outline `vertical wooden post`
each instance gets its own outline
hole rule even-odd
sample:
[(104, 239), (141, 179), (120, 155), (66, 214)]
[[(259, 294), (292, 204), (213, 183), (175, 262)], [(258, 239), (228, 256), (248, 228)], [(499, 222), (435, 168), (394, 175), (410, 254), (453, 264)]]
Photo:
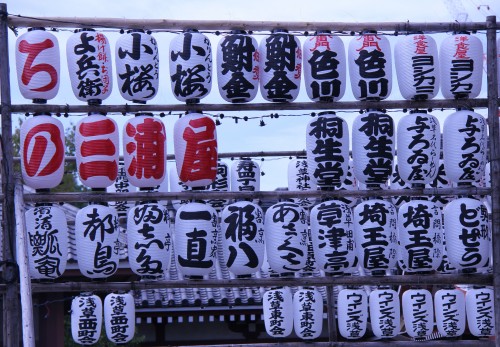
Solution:
[(337, 342), (338, 340), (337, 325), (335, 317), (335, 308), (334, 301), (335, 303), (334, 293), (334, 289), (333, 285), (329, 285), (326, 287), (327, 293), (327, 305), (328, 327), (328, 334), (330, 343)]

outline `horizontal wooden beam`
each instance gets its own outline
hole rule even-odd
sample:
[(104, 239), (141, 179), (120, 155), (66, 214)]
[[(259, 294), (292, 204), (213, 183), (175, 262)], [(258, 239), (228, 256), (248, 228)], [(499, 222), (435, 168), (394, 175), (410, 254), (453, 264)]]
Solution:
[[(495, 346), (495, 342), (490, 340), (457, 340), (453, 339), (443, 340), (433, 340), (427, 342), (423, 341), (403, 340), (383, 339), (385, 340), (365, 341), (359, 341), (353, 340), (341, 342), (323, 342), (307, 341), (307, 343), (303, 342), (285, 342), (244, 344), (245, 347), (314, 347), (380, 347), (380, 345), (394, 347), (422, 347), (422, 344), (436, 346), (472, 346), (491, 347)], [(221, 344), (215, 345), (211, 344), (210, 347), (234, 347), (234, 344)], [(206, 345), (192, 345), (192, 347), (206, 347)], [(407, 337), (398, 336), (398, 338), (405, 338)]]

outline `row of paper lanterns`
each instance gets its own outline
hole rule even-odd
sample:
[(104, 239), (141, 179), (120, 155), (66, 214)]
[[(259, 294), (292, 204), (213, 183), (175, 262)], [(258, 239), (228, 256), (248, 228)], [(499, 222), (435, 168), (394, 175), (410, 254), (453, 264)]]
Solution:
[[(346, 71), (348, 65), (353, 95), (358, 100), (383, 100), (389, 96), (392, 86), (392, 55), (389, 41), (385, 36), (369, 31), (351, 39), (346, 55), (343, 40), (327, 31), (306, 38), (302, 49), (298, 38), (282, 30), (277, 30), (262, 39), (259, 46), (256, 39), (240, 31), (225, 35), (217, 46), (217, 72), (219, 91), (224, 100), (236, 103), (254, 100), (260, 85), (261, 95), (265, 100), (277, 102), (292, 102), (298, 95), (303, 73), (308, 97), (314, 101), (337, 101), (343, 97), (346, 86)], [(483, 49), (480, 39), (467, 33), (457, 33), (444, 38), (439, 52), (435, 41), (431, 35), (419, 33), (401, 37), (395, 47), (394, 56), (399, 88), (405, 99), (427, 100), (435, 97), (440, 87), (444, 98), (473, 98), (479, 95), (482, 81)], [(88, 29), (80, 29), (69, 38), (66, 47), (68, 66), (73, 91), (77, 99), (98, 105), (111, 94), (113, 84), (112, 57), (109, 41), (103, 33)], [(19, 87), (23, 97), (42, 103), (56, 96), (59, 88), (60, 53), (57, 39), (52, 33), (34, 27), (19, 37), (16, 43), (16, 61)], [(157, 42), (153, 36), (140, 30), (132, 30), (117, 39), (115, 51), (116, 79), (122, 98), (133, 102), (144, 103), (157, 96), (159, 81), (159, 56)], [(170, 42), (169, 57), (171, 87), (175, 97), (182, 102), (197, 102), (209, 94), (214, 79), (212, 50), (209, 38), (194, 29), (179, 34)]]

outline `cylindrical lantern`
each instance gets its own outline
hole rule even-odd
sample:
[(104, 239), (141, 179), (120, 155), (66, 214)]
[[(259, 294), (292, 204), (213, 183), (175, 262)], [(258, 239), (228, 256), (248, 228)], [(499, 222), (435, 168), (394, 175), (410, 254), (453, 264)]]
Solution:
[[(218, 159), (217, 166), (217, 173), (214, 182), (207, 186), (206, 189), (208, 191), (221, 192), (225, 192), (229, 191), (230, 182), (229, 171), (228, 165), (224, 162)], [(229, 203), (229, 199), (208, 199), (204, 201), (214, 208), (218, 212), (222, 211)]]
[(75, 236), (76, 252), (79, 269), (84, 276), (91, 278), (106, 278), (114, 274), (118, 268), (120, 243), (119, 240), (118, 220), (114, 209), (106, 206), (98, 205), (89, 205), (79, 210), (75, 219)]
[(190, 113), (177, 120), (174, 126), (174, 147), (175, 157), (178, 175), (181, 181), (190, 187), (201, 187), (209, 185), (215, 180), (217, 172), (217, 161), (218, 157), (217, 146), (217, 135), (214, 121), (210, 117), (197, 113)]
[(340, 185), (347, 175), (349, 160), (349, 132), (347, 122), (342, 118), (337, 116), (332, 112), (321, 112), (318, 117), (314, 118), (308, 123), (306, 137), (306, 143), (308, 167), (308, 171), (312, 181), (322, 188), (334, 187)]
[(368, 31), (360, 36), (351, 40), (348, 49), (348, 59), (350, 82), (354, 97), (358, 100), (382, 100), (387, 98), (391, 92), (392, 84), (392, 60), (391, 49), (389, 41), (384, 35), (378, 35), (374, 32)]
[(127, 121), (124, 126), (123, 137), (123, 142), (124, 162), (127, 175), (131, 184), (137, 187), (144, 188), (154, 187), (160, 185), (165, 178), (166, 172), (166, 131), (163, 122), (149, 114), (139, 114)]
[(487, 162), (486, 158), (487, 152), (487, 123), (485, 118), (479, 114), (469, 110), (460, 110), (449, 115), (444, 122), (443, 135), (443, 148), (444, 164), (447, 176), (453, 182), (459, 184), (471, 184), (480, 179), (484, 174), (485, 166)]
[(441, 209), (436, 205), (430, 201), (414, 200), (402, 205), (398, 211), (399, 251), (399, 259), (402, 261), (406, 272), (429, 272), (437, 269), (441, 263), (443, 256), (443, 234)]
[(371, 325), (374, 335), (379, 338), (392, 338), (396, 336), (400, 333), (401, 328), (400, 309), (401, 311), (399, 296), (395, 290), (389, 289), (377, 289), (372, 291), (369, 296), (369, 306)]
[(66, 48), (68, 67), (73, 92), (77, 99), (82, 101), (86, 101), (90, 104), (101, 104), (102, 100), (110, 96), (112, 89), (112, 66), (110, 44), (107, 38), (103, 33), (95, 31), (91, 29), (81, 29), (69, 37)]
[(427, 184), (432, 182), (437, 177), (439, 165), (439, 160), (441, 149), (441, 145), (440, 126), (437, 118), (422, 111), (418, 111), (405, 116), (398, 121), (397, 132), (397, 137), (398, 165), (399, 173), (403, 181), (409, 184)]
[(295, 334), (300, 338), (306, 340), (315, 339), (321, 335), (323, 323), (323, 299), (321, 294), (318, 290), (311, 288), (306, 288), (300, 289), (293, 294), (293, 321)]
[(353, 123), (352, 138), (352, 156), (354, 167), (354, 175), (358, 181), (367, 185), (378, 185), (387, 183), (392, 171), (393, 162), (395, 150), (395, 128), (393, 119), (388, 115), (378, 111), (369, 111), (356, 117)]
[[(290, 160), (287, 168), (288, 180), (288, 191), (311, 191), (317, 190), (317, 185), (311, 178), (308, 172), (308, 163), (306, 159), (300, 159), (298, 158)], [(314, 197), (301, 197), (299, 198), (292, 198), (292, 201), (305, 209), (307, 209), (311, 207), (315, 204), (316, 200)]]
[(311, 230), (311, 237), (316, 261), (320, 269), (327, 273), (333, 273), (337, 274), (350, 273), (357, 270), (358, 261), (354, 239), (353, 217), (351, 210), (346, 204), (335, 200), (331, 200), (319, 204), (312, 208), (310, 216)]
[(494, 290), (490, 287), (486, 287), (482, 288), (473, 288), (468, 290), (465, 297), (467, 318), (468, 327), (472, 335), (480, 337), (493, 336), (495, 335)]
[(132, 271), (137, 274), (149, 278), (160, 278), (169, 269), (170, 263), (170, 255), (172, 244), (169, 221), (168, 211), (162, 206), (156, 203), (148, 203), (138, 205), (128, 211), (127, 224), (127, 234), (129, 265)]
[(437, 95), (440, 85), (440, 80), (438, 54), (437, 44), (431, 35), (420, 33), (408, 35), (400, 38), (395, 47), (394, 54), (395, 64), (399, 88), (404, 99), (411, 100), (429, 100), (433, 98)]
[(176, 258), (176, 264), (185, 277), (198, 277), (208, 275), (214, 266), (217, 252), (217, 236), (218, 232), (217, 213), (213, 208), (205, 204), (199, 203), (191, 203), (181, 206), (177, 211), (175, 218), (175, 229), (174, 246)]
[(158, 91), (159, 79), (159, 56), (157, 43), (154, 37), (140, 30), (132, 30), (120, 36), (116, 43), (116, 72), (119, 89), (122, 97), (127, 100), (138, 103), (143, 103), (155, 97)]
[(23, 97), (27, 99), (32, 99), (36, 103), (44, 103), (48, 100), (54, 98), (57, 94), (59, 88), (60, 56), (58, 41), (56, 37), (51, 33), (42, 28), (32, 28), (18, 38), (16, 42), (16, 64), (18, 83), (20, 91)]
[(25, 184), (35, 189), (47, 189), (56, 187), (62, 180), (64, 173), (65, 145), (64, 130), (62, 123), (58, 119), (45, 115), (37, 115), (24, 121), (20, 130), (20, 147), (22, 176)]
[[(137, 188), (131, 185), (126, 174), (123, 161), (120, 161), (118, 167), (118, 174), (115, 182), (105, 190), (109, 193), (123, 193), (136, 192)], [(135, 206), (135, 201), (118, 200), (108, 202), (108, 205), (113, 208), (114, 208), (119, 218), (120, 217), (126, 217), (129, 209)]]
[[(434, 181), (426, 185), (426, 188), (452, 188), (452, 183), (447, 176), (445, 170), (444, 161), (440, 159), (439, 163), (438, 174)], [(431, 201), (443, 209), (444, 206), (455, 198), (454, 196), (434, 195), (429, 197), (430, 202)]]
[(118, 344), (125, 344), (133, 339), (135, 331), (135, 304), (133, 296), (130, 294), (116, 294), (112, 293), (107, 295), (104, 300), (104, 322), (107, 338), (112, 342)]
[[(352, 160), (349, 160), (347, 173), (342, 183), (334, 188), (337, 190), (345, 190), (349, 191), (354, 190), (358, 190), (358, 185), (356, 180), (353, 174), (353, 164)], [(346, 204), (352, 208), (356, 205), (358, 199), (359, 198), (355, 197), (342, 196), (337, 198), (337, 200)]]
[(103, 316), (103, 307), (101, 299), (96, 295), (85, 295), (76, 296), (72, 301), (71, 308), (71, 327), (72, 337), (75, 342), (82, 345), (92, 345), (98, 342), (101, 332)]
[(25, 216), (26, 220), (27, 246), (27, 250), (29, 261), (29, 271), (31, 278), (38, 279), (54, 279), (60, 277), (64, 272), (66, 268), (68, 253), (68, 230), (67, 221), (63, 210), (55, 206), (37, 206), (26, 211)]
[(365, 270), (374, 271), (383, 271), (391, 269), (395, 267), (397, 259), (397, 215), (395, 206), (387, 201), (375, 199), (363, 202), (357, 205), (354, 209), (354, 230), (357, 253), (360, 264)]
[(224, 100), (235, 103), (248, 102), (254, 99), (258, 91), (259, 83), (259, 56), (257, 40), (243, 31), (233, 31), (232, 33), (223, 37), (219, 42), (217, 49), (217, 73), (219, 90), (220, 94)]
[[(395, 163), (399, 160), (395, 157), (393, 165), (393, 171), (390, 178), (389, 187), (392, 190), (407, 189), (411, 189), (411, 185), (403, 181), (399, 173), (399, 165)], [(403, 195), (399, 196), (393, 196), (391, 199), (392, 203), (398, 208), (403, 204), (407, 202), (411, 201), (411, 197)]]
[(260, 191), (260, 178), (261, 174), (260, 167), (256, 162), (250, 159), (241, 159), (234, 161), (231, 165), (231, 191), (236, 192), (249, 192)]
[(93, 188), (105, 188), (113, 184), (118, 176), (119, 154), (119, 132), (117, 124), (113, 119), (100, 114), (92, 114), (81, 119), (77, 124), (75, 128), (75, 137), (76, 161), (80, 179), (84, 185)]
[(201, 99), (210, 93), (212, 82), (212, 52), (210, 40), (203, 34), (199, 33), (195, 30), (189, 30), (179, 34), (170, 42), (169, 57), (171, 85), (174, 96), (180, 101), (184, 101), (188, 103), (197, 103)]
[(480, 201), (469, 198), (460, 198), (449, 203), (443, 210), (444, 218), (444, 226), (446, 238), (446, 246), (448, 258), (451, 265), (457, 269), (471, 271), (483, 268), (489, 266), (490, 250), (490, 239), (489, 232), (488, 213), (486, 207)]
[(299, 271), (306, 265), (307, 255), (307, 246), (308, 230), (305, 211), (299, 206), (290, 202), (280, 202), (268, 208), (265, 215), (265, 242), (267, 257), (271, 269), (280, 274), (286, 274)]
[(403, 316), (407, 334), (411, 337), (416, 338), (424, 338), (433, 332), (434, 320), (434, 309), (432, 295), (428, 290), (422, 289), (409, 289), (404, 292), (402, 296)]
[(478, 96), (481, 90), (483, 70), (483, 49), (481, 41), (478, 37), (470, 35), (467, 33), (459, 33), (448, 36), (442, 41), (439, 55), (441, 79), (441, 90), (443, 97), (447, 99), (474, 98)]
[(279, 102), (293, 102), (299, 94), (302, 69), (302, 53), (299, 39), (295, 36), (287, 33), (287, 30), (274, 30), (272, 34), (265, 37), (261, 40), (259, 48), (260, 64), (260, 90), (263, 98), (268, 101)]
[(434, 298), (436, 321), (437, 328), (440, 334), (447, 337), (458, 337), (464, 334), (466, 322), (466, 314), (465, 295), (461, 290), (455, 289), (440, 289), (435, 294)]
[[(177, 169), (174, 164), (174, 166), (170, 167), (169, 172), (169, 182), (170, 192), (175, 193), (186, 191), (190, 191), (192, 189), (186, 185), (181, 181), (180, 180), (177, 173)], [(187, 204), (192, 201), (188, 199), (184, 199), (180, 200), (171, 200), (172, 205), (176, 211), (183, 205)]]
[(250, 202), (240, 201), (226, 207), (221, 214), (221, 238), (223, 249), (224, 263), (231, 272), (236, 275), (249, 275), (258, 271), (262, 265), (265, 251), (264, 240), (264, 215), (262, 209), (257, 205)]
[(338, 303), (338, 313), (337, 311), (339, 334), (346, 339), (359, 339), (363, 337), (366, 332), (368, 317), (368, 297), (364, 289), (343, 289), (339, 292), (337, 301)]
[(340, 37), (331, 35), (331, 32), (326, 31), (322, 31), (306, 39), (303, 46), (303, 64), (305, 85), (308, 97), (313, 101), (325, 101), (330, 102), (339, 100), (344, 96), (346, 85), (346, 56), (344, 44)]
[(264, 293), (262, 301), (264, 321), (267, 334), (276, 338), (289, 336), (292, 332), (293, 328), (293, 300), (290, 288), (284, 286), (284, 288), (269, 290)]

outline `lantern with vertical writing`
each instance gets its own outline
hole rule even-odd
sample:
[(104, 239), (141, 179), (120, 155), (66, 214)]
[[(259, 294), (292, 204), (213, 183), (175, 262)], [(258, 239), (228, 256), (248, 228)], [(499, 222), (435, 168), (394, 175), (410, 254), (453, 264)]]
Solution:
[(432, 295), (427, 289), (407, 289), (402, 296), (402, 300), (403, 316), (407, 334), (411, 337), (416, 338), (424, 338), (432, 333), (434, 322), (434, 308)]
[(484, 287), (482, 288), (472, 288), (467, 291), (465, 299), (468, 327), (472, 335), (480, 337), (485, 336), (495, 336), (495, 317), (494, 304), (495, 298), (493, 288), (489, 287)]
[[(439, 164), (438, 173), (434, 181), (426, 185), (426, 188), (452, 188), (452, 183), (446, 174), (445, 170), (444, 161), (440, 159)], [(429, 197), (430, 201), (431, 201), (437, 205), (442, 208), (449, 202), (455, 198), (452, 196), (438, 195), (434, 195)]]
[(379, 338), (392, 338), (398, 335), (401, 329), (400, 310), (401, 310), (399, 296), (395, 290), (389, 289), (378, 289), (371, 291), (369, 297), (369, 306), (371, 325), (374, 335)]
[(86, 294), (77, 295), (72, 301), (71, 308), (71, 331), (73, 340), (77, 343), (83, 345), (91, 345), (96, 344), (100, 337), (103, 317), (103, 307), (101, 299), (96, 295)]
[[(395, 163), (397, 162), (397, 158), (395, 158), (393, 169), (390, 180), (390, 184), (389, 188), (394, 190), (405, 189), (411, 189), (411, 185), (402, 180), (399, 173), (399, 165)], [(411, 197), (403, 195), (399, 196), (393, 196), (391, 200), (394, 205), (398, 208), (403, 204), (407, 202), (411, 201)]]
[[(290, 160), (287, 170), (288, 176), (288, 191), (308, 191), (317, 189), (316, 183), (312, 180), (308, 172), (308, 163), (306, 159), (300, 159), (298, 158)], [(293, 198), (292, 201), (302, 207), (306, 209), (310, 208), (315, 204), (316, 200), (314, 197), (301, 197), (299, 198)]]
[(323, 299), (321, 293), (317, 290), (313, 288), (303, 288), (298, 290), (297, 290), (293, 296), (293, 321), (295, 334), (300, 338), (306, 340), (311, 340), (320, 336), (322, 331), (323, 319)]
[(133, 296), (130, 294), (117, 294), (113, 293), (107, 295), (104, 300), (104, 322), (107, 338), (112, 342), (118, 344), (125, 344), (133, 339), (135, 331), (135, 304)]
[[(207, 186), (206, 189), (208, 191), (221, 192), (225, 192), (229, 191), (230, 177), (228, 165), (224, 162), (219, 159), (217, 163), (217, 173), (214, 182)], [(208, 199), (204, 201), (211, 206), (219, 212), (226, 207), (229, 203), (229, 199)]]
[(284, 287), (284, 288), (268, 290), (264, 293), (262, 306), (265, 326), (267, 334), (274, 338), (287, 337), (292, 333), (294, 323), (293, 322), (294, 315), (293, 314), (293, 299), (291, 291), (289, 287)]
[[(118, 167), (118, 174), (116, 179), (114, 183), (107, 187), (106, 191), (110, 193), (123, 193), (136, 192), (137, 188), (131, 185), (126, 174), (124, 165), (123, 161), (120, 161)], [(119, 218), (120, 217), (126, 217), (129, 210), (131, 208), (135, 205), (135, 201), (129, 201), (122, 199), (114, 201), (108, 202), (108, 205), (113, 208), (114, 208)]]
[(238, 192), (249, 192), (260, 191), (260, 166), (254, 161), (250, 159), (241, 159), (233, 162), (231, 166), (231, 191)]
[(347, 339), (359, 339), (363, 337), (366, 332), (368, 317), (368, 297), (364, 289), (341, 289), (338, 295), (338, 322), (339, 332), (341, 336)]
[[(356, 180), (353, 174), (353, 163), (350, 158), (348, 165), (348, 169), (345, 177), (343, 181), (339, 185), (335, 186), (335, 190), (345, 190), (347, 191), (358, 190), (358, 185)], [(356, 204), (358, 199), (355, 197), (343, 196), (339, 196), (337, 200), (346, 204), (352, 209)]]
[(466, 316), (465, 295), (460, 289), (441, 289), (435, 292), (434, 298), (436, 321), (437, 328), (440, 334), (447, 337), (457, 337), (462, 335), (465, 332)]

